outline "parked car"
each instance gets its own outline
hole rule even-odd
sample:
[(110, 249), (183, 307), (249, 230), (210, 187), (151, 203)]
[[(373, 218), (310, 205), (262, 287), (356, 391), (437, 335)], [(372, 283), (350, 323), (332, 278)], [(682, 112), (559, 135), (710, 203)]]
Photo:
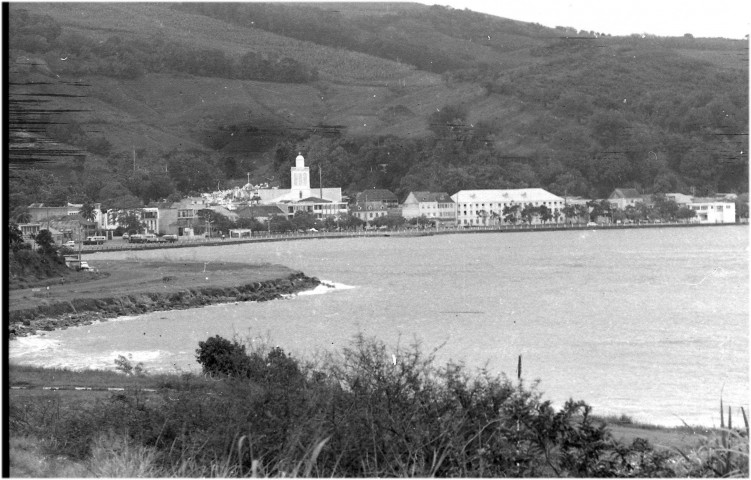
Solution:
[(595, 227), (599, 225), (595, 222), (589, 222), (585, 225), (588, 227)]
[(160, 237), (154, 234), (145, 234), (144, 237), (146, 242), (149, 243), (164, 243), (167, 241), (162, 237)]
[(163, 238), (164, 240), (171, 243), (177, 242), (178, 238), (178, 236), (173, 234), (167, 234), (163, 236)]
[(104, 236), (88, 236), (83, 242), (84, 245), (102, 245), (106, 241), (106, 237)]
[(79, 270), (83, 270), (87, 271), (91, 270), (90, 266), (88, 265), (87, 261), (81, 261), (80, 264), (77, 269)]
[(64, 242), (63, 246), (70, 248), (75, 248), (76, 244), (75, 241), (71, 240)]
[(129, 240), (130, 236), (128, 233), (123, 233), (122, 238), (124, 240)]

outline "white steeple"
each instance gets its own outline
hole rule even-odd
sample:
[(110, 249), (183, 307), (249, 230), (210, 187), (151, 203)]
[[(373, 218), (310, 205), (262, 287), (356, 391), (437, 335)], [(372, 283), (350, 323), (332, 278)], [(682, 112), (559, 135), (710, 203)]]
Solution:
[(304, 158), (300, 153), (296, 158), (296, 166), (291, 168), (291, 188), (293, 191), (306, 192), (303, 196), (308, 196), (310, 188), (310, 178), (309, 167), (304, 166)]

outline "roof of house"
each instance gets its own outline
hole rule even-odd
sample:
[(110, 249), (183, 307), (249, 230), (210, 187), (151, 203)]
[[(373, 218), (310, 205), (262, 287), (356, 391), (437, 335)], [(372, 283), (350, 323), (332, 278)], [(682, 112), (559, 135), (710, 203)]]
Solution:
[(209, 206), (209, 210), (213, 210), (215, 212), (223, 215), (231, 220), (233, 220), (237, 218), (237, 212), (234, 212), (223, 207), (218, 205), (214, 205), (210, 207)]
[(172, 208), (181, 209), (191, 208), (190, 207), (199, 209), (206, 208), (209, 204), (201, 197), (188, 197), (180, 200), (172, 204)]
[(409, 194), (413, 195), (418, 202), (448, 202), (453, 203), (453, 201), (449, 195), (445, 192), (414, 191)]
[(166, 201), (161, 201), (159, 202), (150, 202), (148, 206), (149, 208), (166, 209), (172, 209), (175, 204), (176, 206), (176, 202)]
[(483, 190), (461, 190), (450, 197), (457, 203), (463, 202), (465, 203), (488, 202), (516, 202), (520, 203), (533, 202), (562, 202), (565, 200), (541, 188), (528, 188), (526, 189), (505, 189)]
[(696, 197), (692, 199), (692, 203), (697, 204), (734, 204), (734, 201), (730, 200), (720, 199), (712, 197)]
[(362, 192), (357, 193), (356, 198), (356, 202), (375, 202), (382, 201), (393, 202), (398, 201), (397, 195), (388, 190), (384, 189), (369, 189)]
[(69, 216), (63, 216), (51, 217), (43, 223), (48, 224), (50, 228), (56, 229), (60, 231), (69, 230), (76, 230), (80, 227), (85, 226), (96, 226), (96, 222), (84, 220), (80, 215), (73, 215)]
[(253, 205), (251, 206), (244, 206), (239, 208), (235, 211), (239, 217), (247, 218), (260, 216), (263, 217), (285, 213), (279, 206), (275, 205)]
[(296, 202), (297, 203), (334, 203), (329, 200), (323, 199), (319, 197), (311, 196), (312, 197), (303, 198)]
[(679, 193), (668, 193), (667, 192), (666, 197), (671, 198), (678, 202), (690, 202), (693, 197), (690, 195)]
[(643, 196), (639, 193), (637, 189), (631, 188), (616, 188), (611, 194), (608, 198), (611, 199), (625, 198), (626, 199), (641, 199)]

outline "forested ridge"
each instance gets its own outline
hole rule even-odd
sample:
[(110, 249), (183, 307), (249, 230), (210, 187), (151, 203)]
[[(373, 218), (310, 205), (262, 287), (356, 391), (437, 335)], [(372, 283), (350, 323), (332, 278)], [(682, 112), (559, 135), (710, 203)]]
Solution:
[(748, 40), (660, 37), (639, 33), (623, 38), (566, 27), (549, 28), (472, 12), (404, 3), (381, 4), (203, 3), (171, 4), (33, 4), (9, 5), (9, 207), (19, 213), (30, 203), (101, 202), (104, 208), (128, 208), (178, 196), (253, 182), (288, 186), (290, 166), (300, 151), (326, 186), (339, 186), (348, 194), (371, 187), (391, 189), (403, 200), (411, 189), (454, 192), (461, 189), (542, 187), (554, 193), (602, 198), (618, 187), (636, 187), (646, 193), (679, 192), (699, 194), (748, 191)]

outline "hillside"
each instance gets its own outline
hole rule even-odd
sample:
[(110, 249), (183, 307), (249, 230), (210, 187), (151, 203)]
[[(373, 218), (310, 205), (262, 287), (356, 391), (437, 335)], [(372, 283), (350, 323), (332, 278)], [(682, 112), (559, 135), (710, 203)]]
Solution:
[[(271, 3), (101, 3), (12, 3), (9, 8), (11, 210), (32, 202), (97, 201), (108, 207), (141, 204), (169, 196), (248, 181), (282, 183), (297, 150), (325, 172), (324, 182), (351, 192), (370, 187), (389, 188), (402, 198), (412, 189), (455, 191), (462, 188), (542, 187), (559, 194), (605, 196), (616, 186), (634, 186), (646, 191), (743, 192), (748, 190), (748, 42), (720, 39), (607, 36), (601, 32), (578, 32), (566, 27), (555, 29), (451, 8), (404, 3)], [(41, 180), (49, 186), (41, 197), (35, 186)]]

